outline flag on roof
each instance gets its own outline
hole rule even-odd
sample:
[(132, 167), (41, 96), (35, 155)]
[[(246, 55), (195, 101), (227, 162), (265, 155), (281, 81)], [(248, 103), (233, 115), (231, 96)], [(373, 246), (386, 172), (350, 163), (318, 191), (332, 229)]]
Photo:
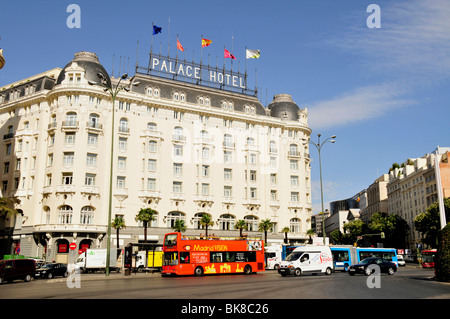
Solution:
[(227, 58), (236, 59), (234, 55), (231, 54), (228, 50), (224, 49), (224, 58)]
[(177, 37), (177, 49), (178, 49), (184, 52), (184, 48), (183, 47), (179, 41)]
[(206, 47), (209, 46), (212, 42), (211, 40), (202, 38), (202, 47)]
[(246, 57), (247, 59), (251, 58), (258, 59), (260, 56), (260, 50), (246, 50)]
[(162, 32), (162, 28), (155, 25), (153, 25), (153, 35), (155, 35)]

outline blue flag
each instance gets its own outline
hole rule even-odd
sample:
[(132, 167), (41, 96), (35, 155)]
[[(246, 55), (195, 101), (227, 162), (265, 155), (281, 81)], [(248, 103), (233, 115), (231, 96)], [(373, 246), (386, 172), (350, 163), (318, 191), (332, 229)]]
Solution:
[(155, 25), (153, 25), (153, 35), (155, 35), (159, 33), (161, 33), (162, 29), (162, 28)]

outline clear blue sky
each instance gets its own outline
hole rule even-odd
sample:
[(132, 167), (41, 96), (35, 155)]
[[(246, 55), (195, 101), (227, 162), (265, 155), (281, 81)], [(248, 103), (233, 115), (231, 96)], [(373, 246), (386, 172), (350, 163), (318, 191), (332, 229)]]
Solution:
[[(323, 175), (326, 209), (330, 201), (348, 198), (367, 187), (380, 175), (387, 172), (392, 163), (424, 155), (439, 146), (450, 146), (450, 2), (443, 0), (415, 0), (403, 1), (367, 0), (227, 1), (155, 1), (133, 0), (127, 1), (107, 0), (85, 1), (9, 1), (2, 1), (0, 15), (0, 47), (4, 49), (6, 65), (0, 72), (0, 87), (56, 67), (64, 67), (73, 57), (74, 53), (83, 50), (97, 53), (102, 63), (111, 74), (115, 54), (115, 75), (119, 70), (119, 56), (129, 58), (131, 71), (136, 62), (136, 45), (139, 40), (139, 64), (147, 65), (150, 46), (152, 22), (163, 28), (163, 32), (154, 38), (154, 49), (158, 51), (161, 42), (164, 55), (169, 41), (171, 55), (176, 55), (176, 35), (185, 48), (187, 59), (199, 61), (201, 35), (214, 41), (210, 47), (203, 49), (204, 60), (210, 53), (212, 65), (218, 59), (219, 65), (223, 64), (223, 46), (231, 51), (241, 62), (240, 69), (244, 69), (245, 60), (244, 49), (261, 49), (261, 59), (248, 61), (248, 70), (253, 80), (256, 67), (261, 102), (266, 106), (272, 99), (274, 94), (289, 93), (300, 107), (308, 107), (312, 139), (316, 141), (318, 132), (324, 137), (337, 134), (336, 144), (326, 144), (322, 150)], [(318, 156), (316, 149), (311, 146), (313, 199), (313, 213), (320, 212), (320, 198)], [(72, 12), (65, 12), (71, 2), (81, 7), (81, 28), (67, 28), (66, 21)], [(371, 14), (365, 11), (372, 2), (380, 6), (381, 28), (368, 28), (366, 21)]]

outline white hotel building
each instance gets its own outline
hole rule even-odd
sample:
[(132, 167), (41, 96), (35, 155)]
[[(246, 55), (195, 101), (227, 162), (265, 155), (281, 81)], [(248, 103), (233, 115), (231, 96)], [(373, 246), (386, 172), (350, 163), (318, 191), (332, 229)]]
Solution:
[[(283, 241), (283, 227), (290, 227), (289, 238), (301, 241), (308, 239), (306, 232), (311, 226), (311, 193), (309, 143), (311, 131), (307, 124), (307, 109), (300, 109), (287, 94), (276, 95), (266, 109), (255, 96), (151, 75), (137, 73), (133, 79), (141, 84), (118, 94), (115, 105), (113, 161), (112, 218), (123, 214), (127, 228), (120, 231), (120, 245), (142, 241), (144, 230), (134, 219), (141, 208), (152, 207), (158, 214), (148, 230), (148, 242), (161, 242), (165, 233), (170, 232), (175, 220), (184, 219), (188, 235), (205, 233), (198, 221), (203, 214), (210, 214), (215, 224), (208, 231), (220, 236), (236, 236), (235, 223), (242, 218), (248, 223), (250, 235), (258, 230), (258, 224), (265, 218), (275, 223), (269, 237), (271, 241)], [(62, 69), (57, 68), (0, 88), (0, 173), (2, 196), (11, 198), (20, 215), (4, 222), (1, 241), (20, 249), (20, 254), (67, 262), (76, 257), (77, 251), (68, 250), (68, 244), (75, 242), (79, 248), (106, 248), (111, 150), (112, 98), (99, 86), (88, 85), (88, 81), (99, 81), (97, 74), (102, 73), (114, 86), (119, 79), (110, 78), (94, 53), (80, 52)], [(116, 246), (115, 230), (112, 229), (111, 248)]]

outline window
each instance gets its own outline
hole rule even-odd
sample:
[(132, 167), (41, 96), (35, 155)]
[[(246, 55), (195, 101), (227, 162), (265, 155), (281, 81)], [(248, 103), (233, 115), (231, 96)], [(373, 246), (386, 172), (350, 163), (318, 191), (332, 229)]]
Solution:
[(255, 188), (250, 188), (250, 198), (252, 199), (256, 199), (257, 197), (257, 189)]
[(182, 182), (173, 182), (173, 193), (181, 193), (182, 191)]
[(254, 216), (245, 216), (244, 219), (245, 223), (246, 221), (247, 230), (250, 231), (257, 231), (258, 229), (258, 218)]
[(121, 151), (127, 150), (127, 138), (121, 137), (119, 137), (119, 150), (123, 150)]
[(202, 150), (202, 158), (205, 159), (209, 159), (210, 157), (210, 149), (206, 147), (203, 147)]
[(119, 132), (125, 133), (129, 133), (128, 122), (128, 120), (124, 118), (122, 118), (121, 120), (120, 118), (119, 127)]
[(298, 150), (298, 146), (295, 144), (291, 144), (289, 150), (289, 155), (292, 156), (298, 156), (299, 154)]
[(185, 139), (184, 135), (184, 131), (182, 127), (177, 126), (177, 127), (174, 128), (173, 137), (174, 140), (180, 141), (184, 141)]
[(153, 153), (157, 152), (157, 142), (155, 141), (149, 141), (149, 152)]
[(224, 151), (224, 163), (231, 163), (232, 161), (232, 155), (231, 151)]
[(257, 158), (256, 154), (250, 154), (250, 164), (256, 164), (257, 162)]
[(77, 114), (74, 112), (70, 112), (66, 114), (66, 119), (65, 126), (77, 126)]
[(89, 127), (94, 128), (98, 128), (100, 127), (99, 122), (99, 116), (96, 114), (90, 114), (89, 117), (89, 121), (88, 123)]
[(271, 181), (271, 185), (276, 185), (277, 183), (277, 174), (272, 174), (270, 175)]
[(272, 201), (276, 201), (277, 199), (277, 191), (275, 190), (271, 190), (270, 196), (270, 200)]
[(209, 165), (202, 165), (202, 177), (209, 177), (209, 169), (210, 169)]
[(121, 170), (125, 170), (126, 168), (126, 162), (127, 158), (125, 157), (118, 157), (118, 169)]
[(251, 170), (250, 173), (250, 181), (256, 182), (256, 180), (257, 172), (253, 170)]
[(297, 192), (291, 192), (291, 202), (299, 202), (299, 193)]
[(270, 141), (269, 148), (269, 152), (272, 153), (277, 153), (276, 143), (274, 141)]
[(174, 155), (177, 156), (183, 156), (183, 146), (181, 145), (174, 145)]
[(122, 176), (117, 176), (116, 185), (117, 188), (120, 189), (125, 189), (125, 187), (126, 177)]
[(156, 179), (152, 178), (148, 178), (147, 181), (147, 190), (154, 191), (156, 188)]
[(66, 166), (73, 166), (74, 162), (74, 152), (64, 152), (63, 155), (63, 165)]
[(11, 162), (5, 162), (4, 165), (4, 174), (5, 174), (9, 173), (10, 163)]
[(80, 218), (80, 224), (91, 224), (93, 223), (94, 215), (94, 208), (90, 206), (85, 206), (81, 209)]
[(233, 147), (233, 145), (232, 136), (229, 134), (225, 134), (224, 137), (224, 147)]
[(167, 223), (167, 227), (172, 228), (177, 220), (181, 220), (185, 221), (185, 214), (181, 212), (169, 212), (166, 219)]
[(296, 233), (300, 233), (301, 231), (301, 222), (298, 218), (294, 218), (290, 220), (290, 232)]
[(85, 185), (88, 186), (95, 186), (95, 179), (96, 175), (94, 174), (92, 174), (86, 173), (85, 178)]
[(224, 186), (224, 197), (232, 197), (232, 187), (230, 186)]
[(206, 196), (210, 194), (210, 185), (206, 183), (202, 183), (202, 195), (205, 195)]
[(154, 159), (148, 159), (148, 171), (153, 172), (155, 172), (157, 169), (157, 161)]
[(97, 154), (88, 153), (86, 159), (86, 165), (92, 167), (96, 167), (97, 165)]
[(219, 226), (221, 230), (234, 230), (235, 220), (235, 219), (232, 215), (224, 214), (225, 215), (221, 215), (219, 219)]
[(228, 168), (224, 169), (224, 180), (227, 181), (231, 181), (232, 179), (232, 169), (226, 169)]
[(293, 170), (298, 170), (298, 160), (290, 160), (290, 169)]
[(73, 173), (62, 173), (62, 185), (72, 185), (73, 179)]
[(180, 163), (174, 163), (173, 166), (173, 174), (179, 176), (183, 175), (182, 174), (182, 164)]
[(152, 131), (156, 131), (157, 129), (157, 124), (153, 123), (149, 122), (151, 123), (147, 123), (147, 130)]
[(59, 208), (58, 224), (70, 224), (72, 223), (72, 219), (73, 211), (72, 207), (67, 205), (64, 205)]
[(95, 146), (99, 145), (98, 144), (98, 134), (88, 133), (88, 145)]

